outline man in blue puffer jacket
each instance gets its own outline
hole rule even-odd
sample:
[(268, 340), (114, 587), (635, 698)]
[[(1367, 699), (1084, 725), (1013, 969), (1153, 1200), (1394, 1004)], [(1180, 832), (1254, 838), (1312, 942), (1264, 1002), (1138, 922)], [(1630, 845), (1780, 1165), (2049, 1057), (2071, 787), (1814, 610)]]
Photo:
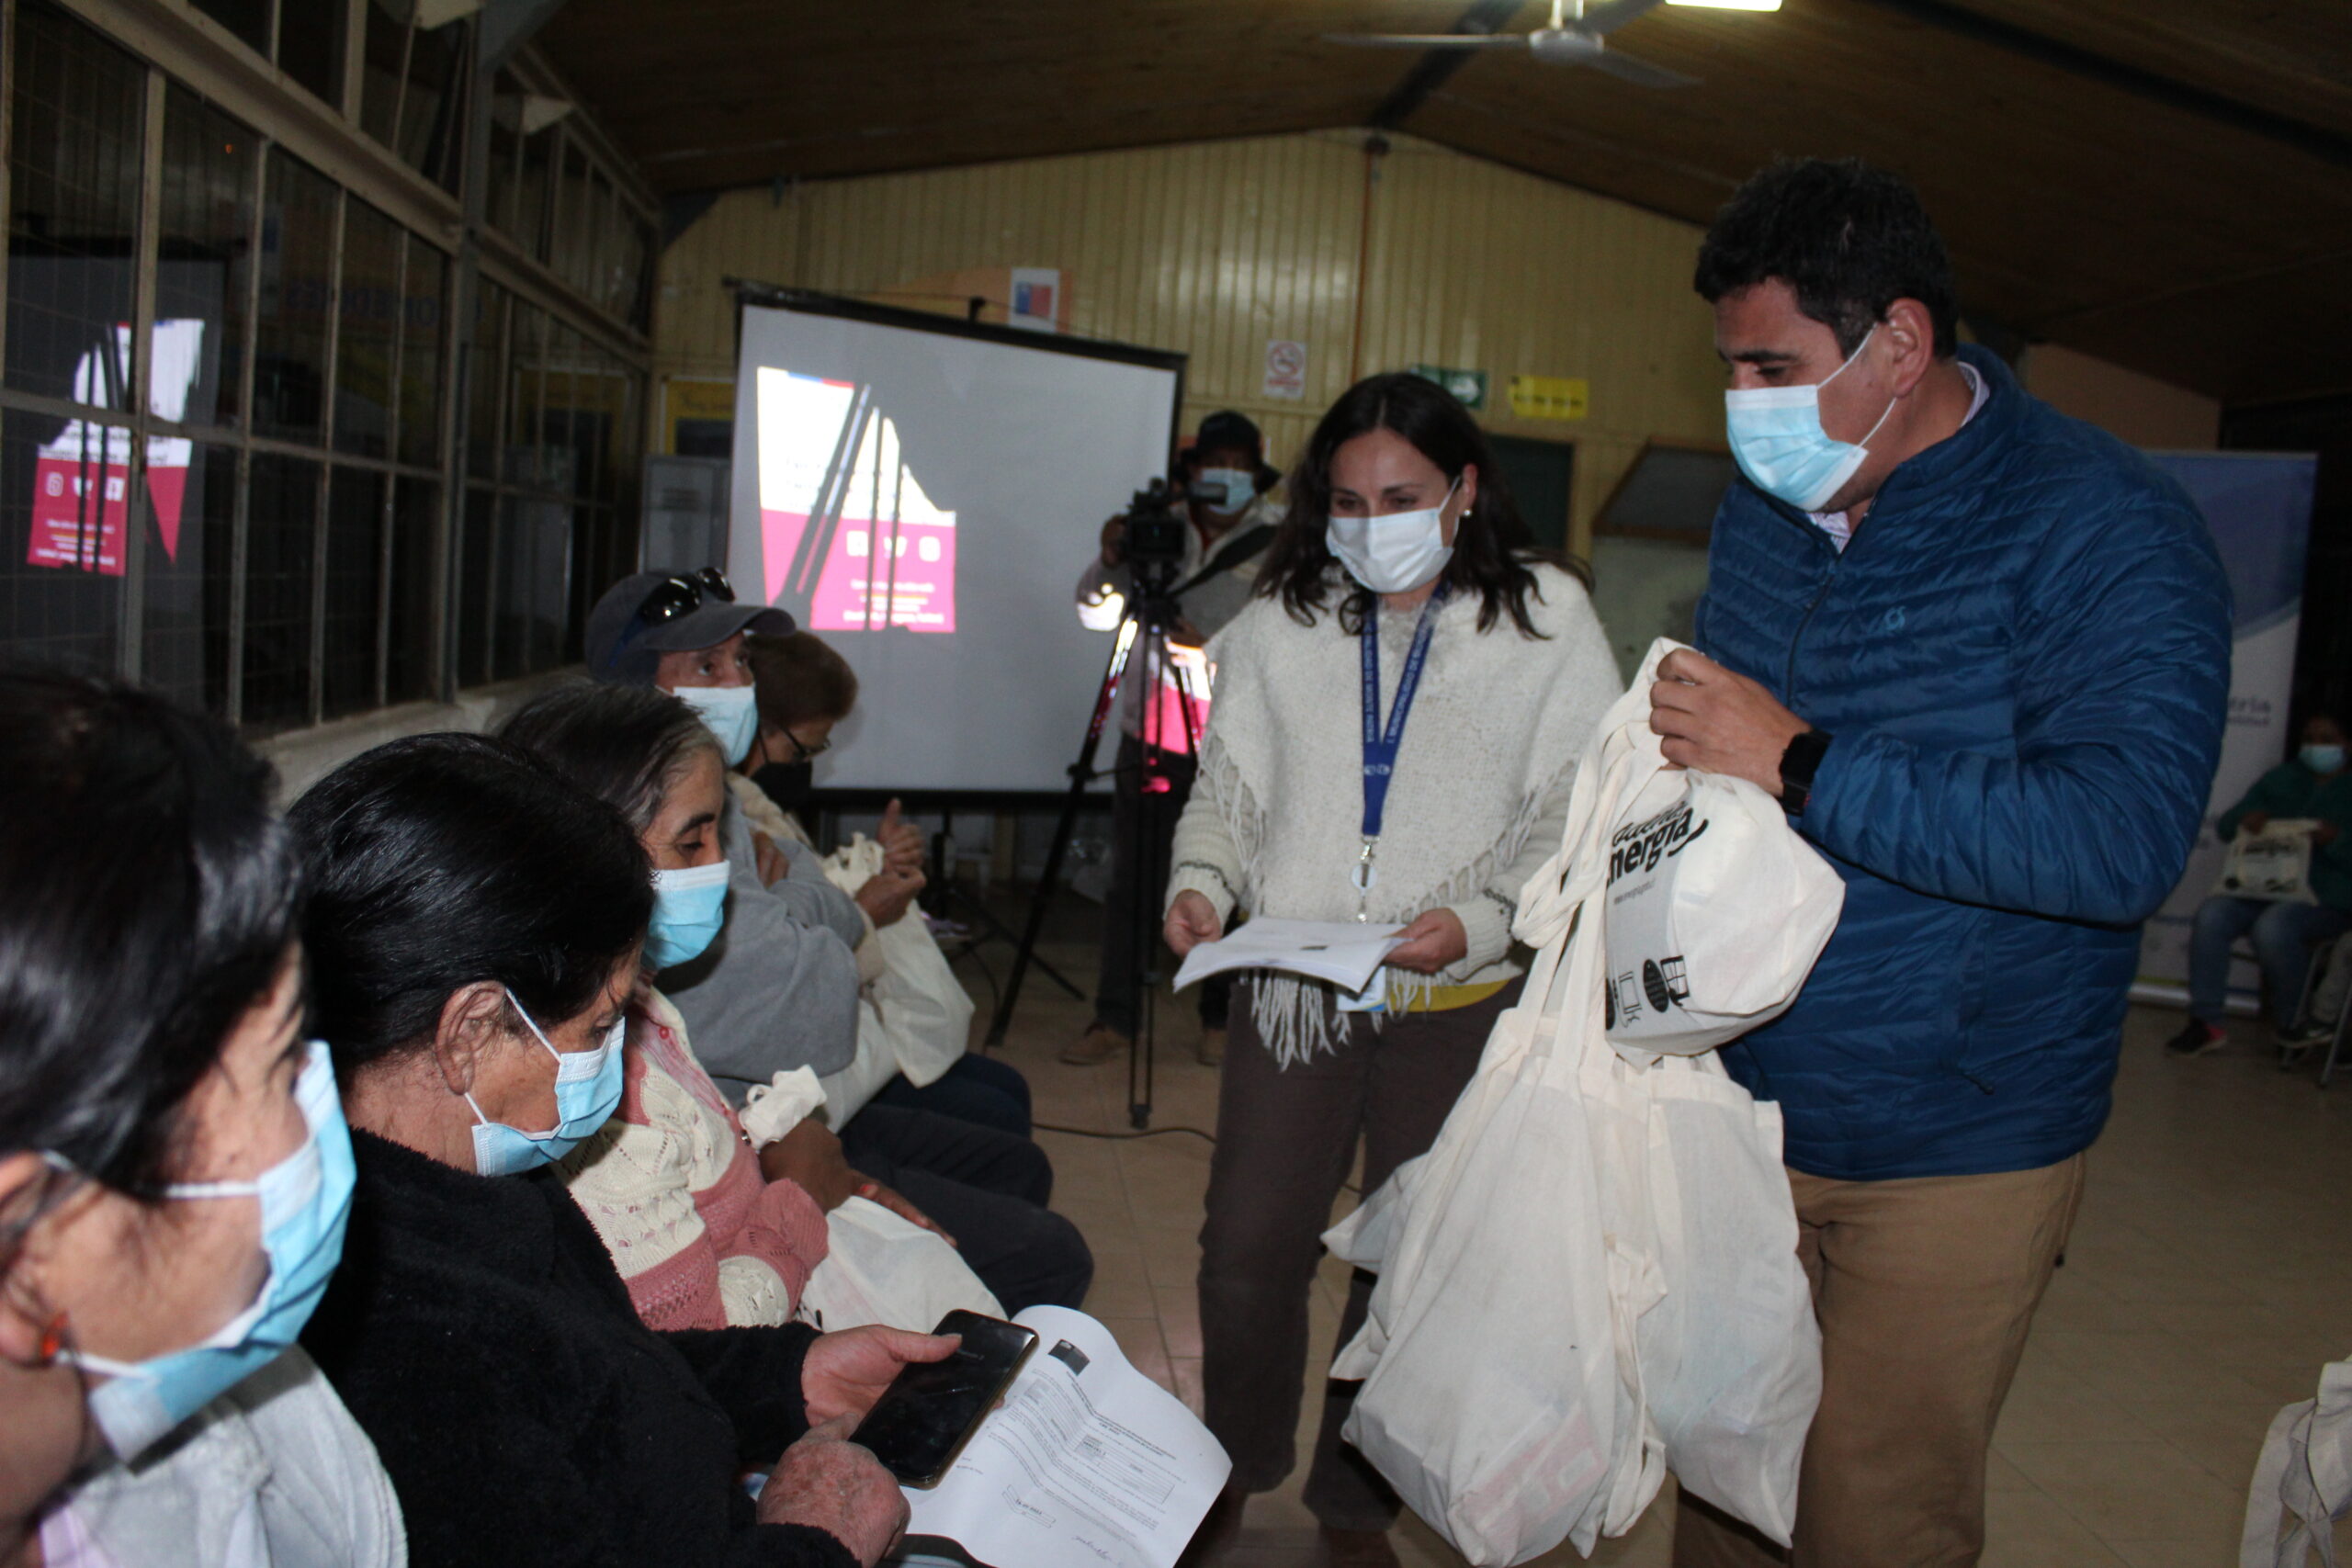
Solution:
[[(1824, 1337), (1825, 1392), (1804, 1463), (1793, 1560), (1811, 1568), (1903, 1568), (1977, 1562), (1992, 1427), (2081, 1193), (2083, 1155), (2106, 1121), (2139, 929), (2179, 877), (2209, 792), (2223, 728), (2230, 651), (2229, 591), (2207, 529), (2188, 497), (2120, 443), (2035, 400), (1994, 355), (1956, 345), (1954, 290), (1941, 243), (1906, 183), (1855, 162), (1781, 163), (1752, 178), (1720, 213), (1701, 251), (1696, 288), (1714, 306), (1732, 446), (1744, 473), (1716, 515), (1697, 644), (1662, 668), (1652, 715), (1671, 761), (1750, 779), (1776, 795), (1847, 883), (1842, 920), (1792, 1009), (1724, 1051), (1733, 1075), (1783, 1112), (1789, 1170)], [(1722, 1516), (1686, 1499), (1675, 1551), (1682, 1566), (1784, 1561)]]

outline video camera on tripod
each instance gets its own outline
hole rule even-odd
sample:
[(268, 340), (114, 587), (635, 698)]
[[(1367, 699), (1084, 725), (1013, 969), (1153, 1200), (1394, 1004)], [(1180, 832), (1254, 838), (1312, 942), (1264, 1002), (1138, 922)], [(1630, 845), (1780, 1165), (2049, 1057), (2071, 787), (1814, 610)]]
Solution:
[[(1221, 504), (1225, 487), (1179, 487), (1156, 478), (1134, 495), (1104, 539), (1131, 574), (1124, 611), (1077, 761), (1069, 771), (1072, 782), (1031, 908), (1030, 918), (987, 1037), (991, 1047), (1003, 1040), (1087, 787), (1100, 779), (1115, 776), (1117, 791), (1135, 800), (1125, 852), (1143, 886), (1155, 889), (1166, 880), (1163, 820), (1182, 803), (1170, 785), (1170, 760), (1197, 754), (1200, 716), (1205, 706), (1205, 668), (1198, 648), (1170, 642), (1182, 622), (1177, 595), (1192, 584), (1179, 581), (1191, 549), (1191, 522), (1182, 503), (1192, 499)], [(1148, 1125), (1151, 1106), (1159, 932), (1154, 898), (1136, 900), (1131, 930), (1114, 934), (1130, 949), (1139, 986), (1136, 1025), (1129, 1053), (1129, 1119), (1137, 1129)], [(1094, 761), (1132, 667), (1138, 678), (1140, 725), (1115, 768), (1098, 772)]]
[(1165, 479), (1154, 479), (1146, 489), (1135, 491), (1125, 515), (1122, 551), (1133, 572), (1138, 592), (1143, 595), (1164, 594), (1173, 583), (1186, 556), (1189, 521), (1179, 504), (1179, 495)]

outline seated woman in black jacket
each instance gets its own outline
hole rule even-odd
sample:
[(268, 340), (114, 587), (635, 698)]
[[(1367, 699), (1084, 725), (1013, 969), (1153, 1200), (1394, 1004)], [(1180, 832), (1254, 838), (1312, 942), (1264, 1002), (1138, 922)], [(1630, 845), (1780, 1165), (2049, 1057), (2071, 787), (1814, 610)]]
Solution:
[[(332, 1046), (357, 1150), (358, 1183), (342, 1268), (303, 1340), (378, 1448), (402, 1503), (413, 1561), (438, 1565), (749, 1564), (872, 1568), (904, 1526), (906, 1505), (890, 1475), (842, 1436), (907, 1360), (939, 1359), (956, 1341), (879, 1327), (821, 1337), (799, 1325), (659, 1335), (642, 1325), (604, 1247), (548, 1166), (604, 1122), (622, 1085), (615, 1030), (634, 986), (653, 894), (645, 852), (621, 816), (514, 748), (480, 737), (440, 735), (396, 741), (354, 760), (308, 792), (288, 815), (313, 878), (305, 923), (316, 1023)], [(755, 1505), (736, 1479), (745, 1466), (774, 1469)]]

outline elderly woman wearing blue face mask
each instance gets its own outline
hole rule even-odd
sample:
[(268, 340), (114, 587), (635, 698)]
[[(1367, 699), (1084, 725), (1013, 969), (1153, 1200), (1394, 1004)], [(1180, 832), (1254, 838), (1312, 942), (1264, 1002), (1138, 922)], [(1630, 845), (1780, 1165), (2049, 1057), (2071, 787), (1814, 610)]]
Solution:
[[(315, 786), (288, 813), (312, 876), (305, 934), (314, 959), (316, 1019), (344, 1072), (359, 1173), (345, 1266), (304, 1340), (376, 1444), (398, 1490), (418, 1559), (438, 1564), (775, 1564), (781, 1568), (872, 1568), (902, 1528), (907, 1508), (890, 1474), (842, 1436), (906, 1361), (948, 1355), (955, 1340), (877, 1328), (822, 1337), (797, 1326), (657, 1334), (641, 1324), (603, 1245), (549, 1167), (605, 1123), (623, 1096), (622, 1033), (654, 899), (653, 875), (639, 839), (621, 815), (514, 747), (481, 737), (441, 735), (394, 742), (353, 761)], [(772, 1471), (756, 1504), (736, 1482), (744, 1467)]]
[[(1253, 602), (1209, 645), (1217, 682), (1196, 785), (1176, 832), (1165, 934), (1178, 954), (1220, 936), (1237, 907), (1256, 915), (1401, 926), (1404, 939), (1364, 997), (1271, 971), (1246, 974), (1234, 994), (1199, 1278), (1205, 1420), (1232, 1455), (1234, 1494), (1272, 1489), (1291, 1469), (1307, 1348), (1307, 1302), (1322, 1231), (1362, 1140), (1365, 1191), (1432, 1142), (1522, 974), (1509, 936), (1521, 887), (1560, 842), (1574, 763), (1621, 682), (1577, 570), (1535, 556), (1477, 423), (1446, 390), (1417, 376), (1395, 373), (1358, 383), (1326, 414), (1290, 479), (1293, 505), (1268, 550)], [(1384, 1534), (1397, 1507), (1394, 1494), (1338, 1438), (1346, 1400), (1329, 1402), (1304, 1499), (1324, 1527), (1333, 1562), (1394, 1562)], [(1340, 1329), (1343, 1344), (1363, 1320), (1370, 1277), (1359, 1275)]]
[(268, 807), (269, 772), (222, 728), (129, 688), (58, 674), (12, 672), (0, 679), (0, 1562), (84, 1568), (269, 1563), (274, 1568), (393, 1568), (406, 1560), (393, 1493), (370, 1444), (295, 1341), (335, 1269), (352, 1196), (352, 1153), (325, 1051), (303, 1034), (299, 864)]

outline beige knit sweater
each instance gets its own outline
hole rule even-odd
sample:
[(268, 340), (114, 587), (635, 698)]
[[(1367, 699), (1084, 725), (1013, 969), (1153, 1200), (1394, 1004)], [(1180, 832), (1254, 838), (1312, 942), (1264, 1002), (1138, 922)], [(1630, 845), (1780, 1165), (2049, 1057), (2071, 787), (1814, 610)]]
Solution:
[[(1510, 929), (1524, 883), (1558, 846), (1576, 761), (1601, 715), (1623, 691), (1613, 656), (1582, 585), (1561, 570), (1539, 565), (1532, 639), (1506, 615), (1480, 632), (1476, 596), (1451, 599), (1438, 613), (1430, 654), (1390, 784), (1377, 859), (1378, 879), (1362, 912), (1378, 923), (1404, 923), (1435, 907), (1453, 910), (1469, 936), (1466, 958), (1433, 977), (1389, 971), (1392, 1005), (1407, 1005), (1420, 989), (1505, 980), (1524, 971), (1512, 954)], [(1304, 627), (1273, 599), (1257, 599), (1209, 646), (1216, 680), (1199, 780), (1176, 830), (1168, 902), (1185, 890), (1201, 892), (1227, 919), (1237, 907), (1261, 915), (1316, 920), (1354, 919), (1361, 907), (1349, 877), (1362, 849), (1361, 646), (1328, 610)], [(1331, 1045), (1317, 984), (1269, 973), (1251, 987), (1256, 1025), (1285, 1066)], [(1386, 721), (1418, 617), (1392, 613), (1379, 616), (1381, 718)]]

